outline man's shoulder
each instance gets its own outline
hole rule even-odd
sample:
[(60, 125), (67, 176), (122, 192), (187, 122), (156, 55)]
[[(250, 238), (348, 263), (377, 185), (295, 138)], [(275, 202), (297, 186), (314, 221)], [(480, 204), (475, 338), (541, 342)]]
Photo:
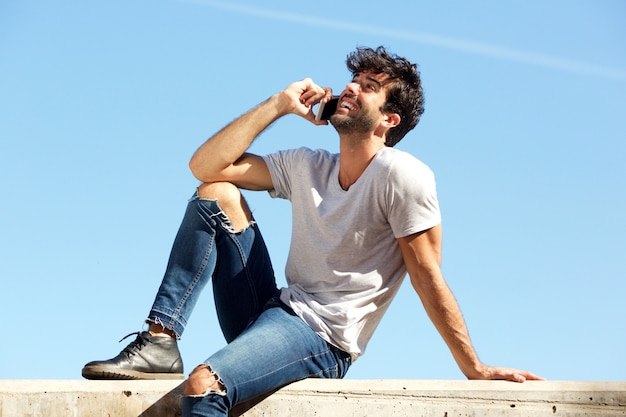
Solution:
[(313, 149), (305, 147), (284, 150), (279, 152), (282, 158), (288, 158), (297, 163), (309, 164), (317, 166), (325, 164), (334, 164), (338, 159), (339, 155), (324, 149)]
[(325, 170), (331, 170), (338, 163), (338, 155), (323, 149), (313, 149), (306, 147), (287, 149), (278, 151), (267, 155), (263, 157), (270, 170), (277, 169), (287, 172), (298, 172), (302, 173), (306, 172), (319, 173)]
[(432, 171), (428, 165), (413, 155), (405, 151), (389, 147), (387, 147), (382, 149), (379, 156), (382, 162), (388, 165), (391, 172), (412, 173), (419, 175), (434, 175)]
[(276, 152), (276, 154), (289, 155), (298, 157), (299, 156), (305, 158), (318, 158), (331, 159), (335, 158), (337, 154), (332, 153), (329, 151), (321, 148), (315, 149), (303, 146), (298, 148), (286, 149)]

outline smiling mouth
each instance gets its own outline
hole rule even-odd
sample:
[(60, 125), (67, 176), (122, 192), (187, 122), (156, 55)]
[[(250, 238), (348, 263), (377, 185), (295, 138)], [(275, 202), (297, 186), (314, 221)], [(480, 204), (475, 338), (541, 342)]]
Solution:
[(358, 107), (354, 99), (353, 98), (344, 96), (340, 101), (339, 106), (338, 104), (339, 107), (348, 109), (349, 111), (353, 111), (358, 109)]

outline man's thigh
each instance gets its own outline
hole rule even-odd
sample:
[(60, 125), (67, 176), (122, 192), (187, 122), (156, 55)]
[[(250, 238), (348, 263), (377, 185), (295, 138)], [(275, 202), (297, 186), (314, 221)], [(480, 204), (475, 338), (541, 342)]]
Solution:
[(219, 387), (223, 389), (220, 395), (225, 395), (233, 405), (272, 391), (292, 382), (310, 377), (329, 378), (343, 378), (349, 365), (349, 355), (331, 346), (314, 332), (310, 327), (288, 309), (280, 306), (266, 309), (253, 324), (231, 343), (210, 357), (204, 364), (219, 383)]

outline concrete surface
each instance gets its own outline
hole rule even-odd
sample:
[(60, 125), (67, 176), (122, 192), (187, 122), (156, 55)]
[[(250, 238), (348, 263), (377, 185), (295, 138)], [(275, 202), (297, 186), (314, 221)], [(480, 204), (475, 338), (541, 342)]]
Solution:
[[(375, 416), (380, 417), (403, 416), (443, 417), (464, 416), (524, 416), (531, 417), (554, 416), (626, 416), (626, 382), (531, 381), (521, 384), (499, 381), (345, 380), (311, 380), (291, 384), (268, 397), (239, 406), (230, 416), (247, 417), (295, 416), (300, 417), (352, 417)], [(0, 380), (0, 417), (66, 416), (70, 417), (165, 416), (180, 416), (181, 381), (120, 381)]]

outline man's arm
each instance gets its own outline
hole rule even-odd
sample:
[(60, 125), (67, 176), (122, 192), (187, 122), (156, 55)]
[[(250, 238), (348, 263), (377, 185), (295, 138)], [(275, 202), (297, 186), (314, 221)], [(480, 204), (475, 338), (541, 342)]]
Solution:
[(252, 143), (265, 129), (282, 116), (289, 114), (297, 114), (316, 124), (327, 124), (326, 121), (316, 121), (312, 110), (313, 105), (331, 98), (332, 92), (313, 83), (311, 79), (305, 79), (294, 83), (229, 124), (204, 143), (194, 154), (189, 164), (193, 174), (201, 181), (208, 182), (228, 181), (233, 183), (239, 187), (254, 190), (268, 190), (273, 188), (270, 175), (266, 165), (261, 157), (246, 152)]
[(419, 296), (429, 317), (448, 346), (461, 371), (469, 379), (503, 379), (519, 382), (544, 379), (529, 372), (510, 368), (488, 366), (481, 363), (472, 345), (465, 322), (459, 307), (441, 272), (441, 224), (423, 232), (398, 239), (399, 244), (412, 285)]

